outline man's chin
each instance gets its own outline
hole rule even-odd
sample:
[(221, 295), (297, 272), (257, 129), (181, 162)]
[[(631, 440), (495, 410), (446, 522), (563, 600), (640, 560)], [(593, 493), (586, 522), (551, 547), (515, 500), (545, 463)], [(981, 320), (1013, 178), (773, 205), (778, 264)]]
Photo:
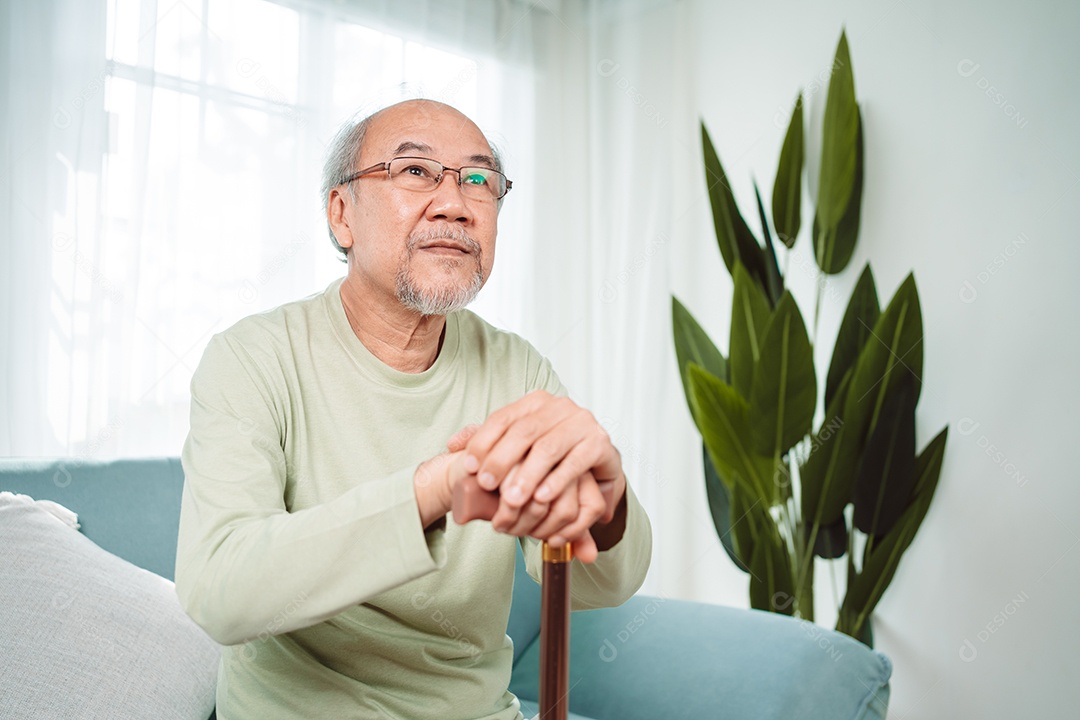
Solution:
[(483, 285), (482, 279), (478, 281), (475, 275), (472, 282), (443, 283), (430, 285), (414, 283), (398, 283), (398, 297), (404, 306), (423, 315), (445, 315), (468, 306), (476, 297)]

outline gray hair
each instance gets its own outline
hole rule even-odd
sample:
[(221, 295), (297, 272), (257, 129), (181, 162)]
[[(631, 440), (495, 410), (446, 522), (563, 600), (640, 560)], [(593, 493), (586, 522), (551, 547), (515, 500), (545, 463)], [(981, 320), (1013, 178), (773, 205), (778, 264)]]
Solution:
[[(372, 122), (382, 109), (380, 109), (360, 119), (352, 118), (346, 121), (339, 129), (329, 144), (323, 168), (320, 194), (323, 212), (327, 211), (331, 190), (341, 184), (343, 180), (355, 171), (355, 162), (359, 157), (365, 135)], [(347, 250), (339, 244), (327, 217), (328, 234), (334, 246), (341, 255), (342, 262), (347, 262)], [(503, 172), (503, 163), (497, 147), (488, 139), (488, 143), (497, 171)], [(351, 184), (349, 190), (351, 198), (356, 201), (356, 192)], [(503, 198), (498, 201), (497, 207), (501, 209)]]
[[(376, 113), (372, 113), (360, 120), (351, 119), (343, 124), (330, 143), (323, 168), (320, 192), (323, 211), (327, 211), (331, 190), (351, 174), (355, 161), (359, 156), (364, 136)], [(347, 262), (347, 250), (339, 244), (327, 217), (328, 233), (335, 248), (341, 253), (343, 262)], [(355, 192), (350, 184), (350, 194), (355, 200)]]

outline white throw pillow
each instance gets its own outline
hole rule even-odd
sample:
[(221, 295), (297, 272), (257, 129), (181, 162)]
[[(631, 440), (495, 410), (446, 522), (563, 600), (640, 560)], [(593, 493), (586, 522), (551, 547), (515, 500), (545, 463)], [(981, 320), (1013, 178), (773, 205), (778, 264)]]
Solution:
[(29, 497), (0, 492), (0, 716), (24, 718), (138, 718), (206, 720), (213, 709), (220, 647), (180, 609), (173, 583), (105, 551)]

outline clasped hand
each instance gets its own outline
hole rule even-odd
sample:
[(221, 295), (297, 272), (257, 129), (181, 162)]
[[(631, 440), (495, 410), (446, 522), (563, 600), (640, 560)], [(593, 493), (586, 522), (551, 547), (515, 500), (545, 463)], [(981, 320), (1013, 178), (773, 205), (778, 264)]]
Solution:
[[(418, 469), (418, 477), (436, 475), (443, 514), (449, 509), (454, 485), (466, 477), (473, 475), (484, 490), (499, 490), (500, 504), (490, 522), (495, 530), (520, 537), (529, 536), (544, 540), (554, 546), (572, 542), (575, 556), (583, 562), (594, 562), (599, 551), (591, 529), (611, 522), (622, 502), (626, 486), (619, 453), (592, 414), (565, 397), (556, 397), (544, 391), (535, 391), (490, 415), (481, 425), (464, 428), (448, 441), (448, 453), (428, 461)], [(602, 483), (613, 483), (610, 507), (599, 489)]]

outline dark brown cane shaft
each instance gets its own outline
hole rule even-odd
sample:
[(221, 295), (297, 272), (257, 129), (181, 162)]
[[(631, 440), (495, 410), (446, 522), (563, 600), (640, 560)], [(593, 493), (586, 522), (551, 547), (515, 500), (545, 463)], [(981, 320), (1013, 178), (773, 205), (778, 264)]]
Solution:
[(543, 549), (544, 557), (543, 570), (540, 645), (540, 720), (567, 720), (569, 703), (569, 640), (570, 620), (569, 551), (565, 559), (548, 559), (560, 553), (544, 543)]
[[(569, 698), (570, 577), (572, 550), (569, 544), (553, 549), (545, 541), (542, 545), (543, 566), (540, 647), (540, 720), (566, 720), (568, 716)], [(490, 520), (498, 509), (499, 499), (497, 492), (488, 492), (481, 488), (475, 478), (471, 477), (455, 484), (451, 509), (456, 523), (462, 524), (476, 519)], [(600, 488), (610, 513), (614, 507), (613, 484), (608, 482), (601, 484)]]

